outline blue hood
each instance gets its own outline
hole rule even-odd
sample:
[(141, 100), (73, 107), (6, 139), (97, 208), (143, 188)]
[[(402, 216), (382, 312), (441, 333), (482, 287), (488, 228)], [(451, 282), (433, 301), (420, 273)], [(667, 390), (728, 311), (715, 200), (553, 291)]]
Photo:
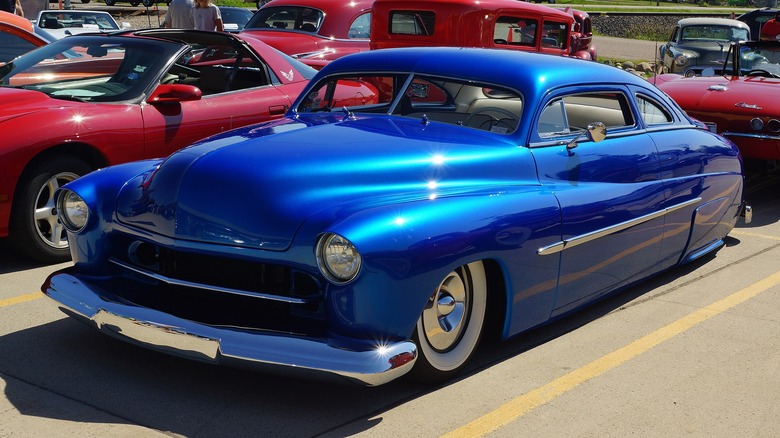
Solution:
[(288, 248), (298, 228), (313, 215), (327, 208), (331, 217), (342, 218), (354, 211), (390, 203), (397, 204), (447, 196), (521, 183), (535, 183), (536, 176), (529, 150), (510, 143), (507, 137), (455, 126), (435, 124), (424, 125), (418, 120), (384, 116), (359, 117), (348, 119), (331, 116), (288, 118), (250, 128), (241, 129), (208, 139), (171, 155), (149, 179), (129, 182), (118, 195), (117, 214), (119, 221), (131, 226), (175, 238), (276, 250)]

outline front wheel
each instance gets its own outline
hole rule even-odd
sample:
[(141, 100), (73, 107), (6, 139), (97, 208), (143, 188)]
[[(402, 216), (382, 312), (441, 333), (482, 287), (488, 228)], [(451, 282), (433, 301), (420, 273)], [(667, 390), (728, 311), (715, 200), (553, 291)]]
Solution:
[(419, 356), (412, 373), (417, 380), (429, 383), (437, 383), (448, 379), (459, 373), (473, 353), (480, 339), (485, 319), (487, 300), (487, 283), (484, 265), (480, 262), (473, 262), (455, 269), (445, 277), (431, 296), (418, 321), (413, 338), (419, 349)]
[(54, 194), (57, 188), (93, 170), (86, 163), (76, 158), (67, 156), (55, 156), (28, 169), (20, 179), (13, 204), (10, 225), (9, 240), (19, 251), (36, 260), (47, 263), (56, 263), (68, 261), (70, 257), (66, 231), (59, 222), (56, 214)]

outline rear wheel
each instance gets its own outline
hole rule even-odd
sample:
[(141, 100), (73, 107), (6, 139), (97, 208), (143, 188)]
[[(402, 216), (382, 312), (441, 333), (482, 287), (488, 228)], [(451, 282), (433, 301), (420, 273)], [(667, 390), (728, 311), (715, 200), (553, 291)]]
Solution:
[(70, 259), (66, 232), (59, 222), (56, 214), (54, 194), (57, 188), (93, 170), (86, 163), (76, 158), (67, 156), (55, 156), (35, 165), (26, 171), (19, 182), (13, 205), (10, 225), (9, 240), (22, 253), (41, 262), (50, 263), (64, 262)]
[(153, 0), (142, 0), (142, 4), (146, 7), (153, 7), (155, 3), (155, 1)]
[(116, 0), (104, 0), (106, 5), (109, 6), (114, 6), (116, 2)]
[(487, 300), (487, 280), (482, 262), (475, 262), (460, 267), (451, 272), (444, 278), (430, 298), (418, 321), (413, 338), (419, 349), (419, 357), (412, 372), (414, 378), (429, 383), (437, 383), (448, 379), (459, 373), (473, 353), (480, 339), (485, 319)]

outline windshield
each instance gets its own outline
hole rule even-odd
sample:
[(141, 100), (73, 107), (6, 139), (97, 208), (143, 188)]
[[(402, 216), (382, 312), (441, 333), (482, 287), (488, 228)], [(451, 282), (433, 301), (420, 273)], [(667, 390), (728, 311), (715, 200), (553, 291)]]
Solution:
[(721, 41), (725, 42), (730, 41), (744, 41), (749, 40), (748, 29), (727, 26), (705, 25), (697, 25), (683, 27), (681, 33), (681, 41), (686, 42), (709, 41)]
[(47, 45), (18, 58), (12, 63), (0, 68), (0, 85), (4, 87), (23, 88), (42, 92), (54, 98), (83, 101), (110, 102), (126, 100), (140, 96), (157, 77), (164, 66), (181, 45), (171, 43), (153, 42), (141, 39), (112, 37), (78, 37), (72, 36)]
[(87, 12), (59, 10), (54, 12), (42, 12), (39, 18), (38, 26), (47, 29), (74, 28), (88, 28), (105, 31), (118, 29), (118, 25), (110, 14), (98, 12)]
[(438, 122), (509, 135), (516, 130), (522, 113), (522, 99), (518, 92), (486, 83), (457, 81), (449, 78), (393, 73), (370, 73), (333, 76), (324, 78), (308, 90), (296, 109), (297, 113), (322, 112), (336, 112), (390, 114), (417, 119), (426, 122)]
[(776, 42), (750, 42), (740, 46), (740, 69), (742, 73), (758, 70), (768, 72), (775, 75), (780, 76), (780, 43)]
[(286, 30), (295, 30), (313, 33), (317, 32), (324, 18), (324, 14), (322, 11), (308, 7), (294, 6), (280, 6), (276, 7), (264, 7), (258, 10), (247, 24), (245, 29), (261, 29), (266, 28)]

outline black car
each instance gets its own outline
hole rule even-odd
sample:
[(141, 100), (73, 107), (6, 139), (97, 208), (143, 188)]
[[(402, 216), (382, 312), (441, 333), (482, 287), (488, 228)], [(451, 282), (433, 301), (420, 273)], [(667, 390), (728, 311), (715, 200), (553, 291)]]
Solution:
[(768, 8), (763, 8), (754, 10), (741, 15), (736, 19), (747, 24), (750, 28), (750, 34), (754, 40), (759, 40), (761, 27), (769, 20), (775, 17), (778, 12), (780, 12), (780, 9), (766, 7)]

